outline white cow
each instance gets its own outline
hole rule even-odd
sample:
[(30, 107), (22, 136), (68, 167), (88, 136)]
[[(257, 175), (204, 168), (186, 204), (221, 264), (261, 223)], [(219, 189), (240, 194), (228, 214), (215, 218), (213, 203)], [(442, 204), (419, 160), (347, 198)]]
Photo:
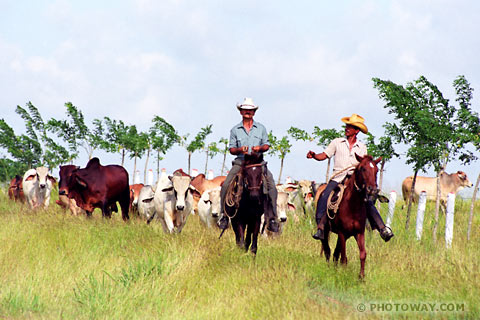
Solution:
[(137, 202), (138, 211), (140, 216), (148, 221), (151, 221), (155, 215), (155, 210), (154, 201), (153, 201), (155, 193), (151, 185), (147, 185), (143, 187), (140, 190)]
[(180, 233), (186, 222), (187, 217), (191, 212), (193, 204), (193, 199), (192, 192), (196, 189), (190, 185), (191, 179), (189, 176), (174, 175), (170, 178), (169, 176), (170, 184), (165, 187), (160, 180), (157, 185), (154, 197), (154, 203), (157, 219), (161, 222), (165, 232), (170, 233), (176, 232)]
[[(263, 235), (266, 237), (273, 237), (282, 234), (284, 226), (287, 220), (287, 210), (291, 210), (295, 211), (295, 206), (288, 201), (289, 196), (287, 192), (278, 192), (277, 199), (277, 214), (279, 222), (280, 228), (279, 226), (279, 231), (277, 233), (269, 231), (265, 227), (265, 231)], [(264, 219), (264, 215), (262, 215), (262, 225), (263, 227)]]
[(220, 193), (221, 187), (216, 187), (216, 188), (204, 191), (198, 203), (198, 214), (202, 222), (208, 227), (217, 226), (217, 223), (220, 218), (220, 204), (221, 202), (220, 197)]
[(53, 183), (56, 183), (56, 179), (50, 174), (48, 168), (44, 167), (39, 167), (35, 169), (30, 169), (24, 174), (23, 181), (23, 190), (28, 203), (31, 209), (39, 207), (48, 208), (50, 200), (50, 195)]

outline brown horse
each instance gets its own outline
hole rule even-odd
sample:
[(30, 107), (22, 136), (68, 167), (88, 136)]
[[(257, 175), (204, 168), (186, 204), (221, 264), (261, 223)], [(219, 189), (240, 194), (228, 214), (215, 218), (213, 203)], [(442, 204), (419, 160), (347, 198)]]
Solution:
[[(246, 251), (250, 250), (255, 255), (257, 251), (257, 242), (261, 224), (261, 216), (267, 210), (273, 210), (267, 196), (263, 191), (263, 174), (266, 169), (262, 154), (253, 154), (251, 155), (245, 155), (245, 159), (238, 176), (232, 182), (233, 194), (238, 194), (237, 201), (226, 201), (225, 209), (227, 214), (231, 219), (231, 224), (235, 234), (236, 242), (239, 247), (243, 247)], [(229, 192), (227, 192), (227, 199), (229, 196)]]
[(359, 275), (361, 279), (365, 276), (364, 270), (366, 257), (365, 240), (366, 209), (365, 202), (370, 201), (377, 195), (377, 187), (376, 178), (378, 170), (377, 165), (382, 158), (374, 159), (369, 155), (362, 157), (355, 155), (359, 163), (356, 167), (352, 176), (346, 181), (344, 193), (336, 215), (333, 219), (329, 219), (325, 227), (325, 239), (321, 241), (327, 262), (329, 261), (331, 251), (328, 242), (328, 235), (330, 231), (338, 234), (337, 242), (333, 256), (336, 263), (340, 257), (341, 264), (347, 264), (346, 249), (346, 240), (352, 236), (356, 239), (360, 254), (360, 262), (361, 266)]

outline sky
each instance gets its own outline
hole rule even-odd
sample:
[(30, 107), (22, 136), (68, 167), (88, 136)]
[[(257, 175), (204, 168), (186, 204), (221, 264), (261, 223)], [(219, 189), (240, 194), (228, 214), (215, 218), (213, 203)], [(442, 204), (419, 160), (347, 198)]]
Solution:
[[(26, 132), (23, 121), (15, 112), (16, 105), (24, 107), (29, 100), (38, 108), (44, 120), (66, 118), (65, 102), (71, 102), (82, 111), (87, 122), (106, 116), (136, 125), (139, 130), (147, 131), (155, 114), (161, 116), (174, 126), (179, 134), (193, 136), (203, 127), (212, 123), (213, 133), (207, 138), (207, 142), (228, 138), (230, 129), (242, 119), (235, 105), (250, 96), (260, 106), (254, 118), (280, 139), (293, 126), (312, 132), (314, 127), (342, 129), (341, 118), (356, 113), (364, 117), (370, 132), (379, 137), (384, 134), (383, 123), (395, 121), (384, 107), (372, 82), (374, 77), (404, 85), (423, 76), (434, 83), (454, 105), (453, 79), (463, 74), (474, 89), (473, 110), (480, 113), (480, 66), (480, 1), (417, 0), (285, 1), (223, 1), (141, 0), (119, 1), (12, 1), (0, 0), (0, 115), (18, 134)], [(327, 163), (306, 159), (307, 151), (323, 152), (314, 142), (298, 142), (290, 138), (293, 150), (286, 156), (282, 178), (307, 179), (324, 182)], [(400, 191), (402, 179), (414, 173), (403, 156), (386, 164), (384, 192)], [(170, 172), (187, 165), (187, 152), (175, 145), (160, 164)], [(447, 172), (465, 171), (473, 184), (480, 170), (478, 162), (466, 167), (453, 162), (447, 166)], [(103, 164), (120, 164), (120, 155), (96, 151)], [(192, 167), (204, 171), (205, 153), (195, 153), (192, 159)], [(267, 156), (268, 165), (274, 176), (278, 177), (280, 166), (279, 158)], [(209, 168), (219, 175), (223, 157), (219, 155), (209, 161)], [(85, 151), (74, 163), (83, 167), (89, 161)], [(134, 161), (129, 159), (125, 165), (132, 175)], [(143, 179), (145, 159), (137, 163)], [(148, 168), (156, 169), (156, 163), (150, 161)], [(434, 176), (432, 169), (423, 175)], [(234, 159), (229, 154), (227, 163)]]

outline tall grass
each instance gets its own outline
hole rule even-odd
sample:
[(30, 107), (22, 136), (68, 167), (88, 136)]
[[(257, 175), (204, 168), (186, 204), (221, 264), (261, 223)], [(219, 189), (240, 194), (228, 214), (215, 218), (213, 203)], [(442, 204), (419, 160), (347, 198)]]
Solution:
[[(159, 224), (148, 225), (136, 218), (125, 224), (117, 214), (110, 220), (103, 219), (98, 211), (92, 219), (71, 216), (53, 204), (49, 209), (35, 212), (8, 200), (3, 191), (0, 195), (0, 318), (85, 319), (315, 319), (330, 318), (338, 319), (375, 318), (480, 318), (479, 234), (474, 232), (470, 242), (466, 242), (469, 203), (457, 202), (452, 249), (446, 249), (444, 239), (444, 218), (440, 224), (437, 243), (432, 241), (433, 219), (433, 204), (427, 205), (423, 237), (420, 242), (415, 239), (414, 222), (408, 232), (404, 230), (405, 216), (399, 205), (396, 210), (393, 227), (395, 238), (385, 244), (376, 231), (366, 235), (367, 256), (365, 281), (358, 280), (359, 264), (357, 247), (353, 238), (347, 242), (348, 266), (328, 265), (320, 254), (320, 243), (310, 238), (313, 230), (311, 217), (303, 217), (295, 224), (290, 220), (282, 236), (277, 239), (260, 239), (256, 258), (236, 247), (231, 229), (218, 241), (219, 231), (203, 228), (196, 216), (190, 216), (182, 234), (166, 235)], [(467, 307), (465, 312), (358, 312), (359, 303), (369, 304), (378, 302), (412, 302), (462, 303)], [(477, 213), (473, 230), (478, 230), (480, 220)], [(329, 241), (333, 248), (336, 238), (334, 234)]]

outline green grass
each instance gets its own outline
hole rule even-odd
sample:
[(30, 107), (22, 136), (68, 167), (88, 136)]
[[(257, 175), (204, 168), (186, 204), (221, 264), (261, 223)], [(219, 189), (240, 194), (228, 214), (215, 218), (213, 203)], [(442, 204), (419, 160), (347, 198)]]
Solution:
[[(347, 242), (348, 266), (328, 265), (320, 254), (320, 243), (310, 238), (313, 229), (310, 217), (303, 217), (295, 224), (291, 218), (282, 237), (270, 240), (261, 238), (256, 258), (236, 247), (231, 229), (218, 241), (219, 231), (203, 228), (196, 216), (190, 216), (182, 234), (166, 235), (159, 224), (148, 225), (136, 218), (125, 224), (118, 213), (110, 220), (103, 219), (98, 211), (92, 219), (70, 216), (53, 203), (48, 210), (34, 212), (8, 200), (3, 191), (0, 195), (0, 318), (67, 319), (294, 319), (421, 318), (480, 318), (479, 298), (480, 294), (479, 248), (480, 238), (477, 232), (480, 221), (477, 213), (470, 242), (466, 241), (469, 203), (457, 201), (453, 246), (445, 250), (443, 213), (439, 225), (437, 242), (432, 241), (433, 204), (428, 204), (422, 241), (415, 240), (415, 207), (409, 229), (405, 231), (405, 211), (398, 206), (395, 214), (393, 228), (396, 237), (384, 244), (377, 232), (366, 233), (367, 256), (365, 281), (358, 280), (359, 264), (357, 247), (353, 238)], [(359, 312), (356, 307), (361, 303), (433, 303), (463, 303), (467, 309), (463, 312)], [(334, 247), (336, 236), (332, 235), (329, 243)]]

